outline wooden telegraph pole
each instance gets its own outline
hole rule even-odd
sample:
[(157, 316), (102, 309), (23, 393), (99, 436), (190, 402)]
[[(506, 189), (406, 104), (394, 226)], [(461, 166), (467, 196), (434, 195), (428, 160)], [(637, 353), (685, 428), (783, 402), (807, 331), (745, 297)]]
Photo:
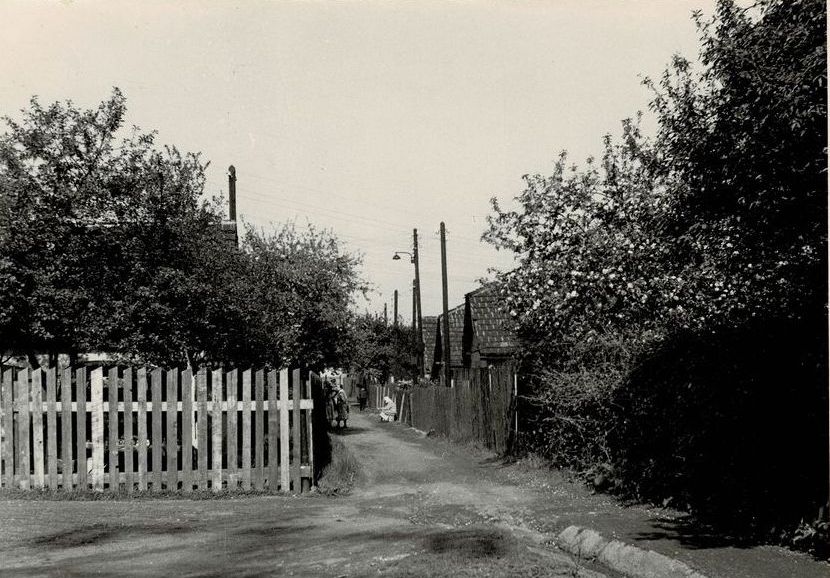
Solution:
[(424, 345), (422, 321), (421, 294), (420, 286), (419, 263), (419, 258), (418, 237), (417, 228), (413, 228), (413, 261), (415, 269), (415, 284), (414, 289), (416, 306), (417, 326), (416, 332), (417, 336), (416, 351), (418, 372), (420, 376), (424, 376)]
[(442, 336), (443, 338), (443, 359), (445, 379), (447, 388), (451, 386), (450, 347), (449, 325), (448, 314), (448, 295), (447, 272), (446, 249), (446, 241), (445, 224), (441, 221), (440, 226), (441, 263), (442, 271), (443, 318)]
[(393, 326), (397, 329), (398, 323), (398, 289), (394, 290), (393, 311), (394, 315)]

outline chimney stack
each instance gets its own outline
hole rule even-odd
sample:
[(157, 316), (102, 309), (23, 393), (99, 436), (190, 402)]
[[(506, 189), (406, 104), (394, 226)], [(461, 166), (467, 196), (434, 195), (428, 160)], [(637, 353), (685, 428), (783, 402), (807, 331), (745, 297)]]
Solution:
[(236, 222), (236, 175), (235, 168), (232, 164), (228, 170), (229, 205), (229, 220)]

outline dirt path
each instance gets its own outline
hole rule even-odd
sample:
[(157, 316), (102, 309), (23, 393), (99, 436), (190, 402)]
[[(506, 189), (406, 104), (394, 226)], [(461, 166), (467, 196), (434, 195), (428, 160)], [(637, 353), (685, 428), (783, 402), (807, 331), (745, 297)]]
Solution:
[(249, 576), (277, 575), (341, 577), (366, 576), (614, 576), (613, 572), (581, 562), (549, 545), (550, 538), (569, 524), (593, 527), (610, 538), (618, 538), (679, 558), (713, 578), (732, 576), (827, 576), (827, 566), (779, 549), (761, 548), (746, 549), (687, 544), (675, 529), (677, 518), (663, 511), (621, 507), (608, 497), (591, 495), (581, 485), (568, 483), (555, 473), (507, 467), (489, 454), (434, 439), (397, 424), (382, 424), (371, 414), (353, 411), (349, 429), (335, 435), (361, 461), (363, 477), (349, 496), (332, 498), (319, 495), (242, 497), (227, 500), (21, 501), (0, 501), (0, 575), (26, 575)]
[(544, 536), (525, 527), (516, 515), (532, 507), (537, 492), (493, 480), (498, 463), (465, 454), (464, 450), (428, 440), (396, 424), (381, 424), (355, 412), (348, 428), (340, 438), (361, 459), (364, 478), (349, 497), (245, 497), (231, 500), (29, 501), (0, 501), (0, 569), (4, 575), (195, 575), (394, 576), (598, 576), (591, 569), (543, 544)]

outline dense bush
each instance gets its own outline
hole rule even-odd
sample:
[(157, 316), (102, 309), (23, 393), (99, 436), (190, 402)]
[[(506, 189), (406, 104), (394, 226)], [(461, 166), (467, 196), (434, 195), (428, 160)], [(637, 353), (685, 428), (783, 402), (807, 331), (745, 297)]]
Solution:
[(526, 441), (559, 463), (587, 472), (606, 471), (621, 492), (644, 499), (680, 503), (710, 521), (755, 534), (774, 527), (794, 530), (802, 516), (813, 518), (827, 498), (827, 355), (826, 26), (825, 3), (817, 0), (790, 2), (766, 0), (747, 8), (722, 0), (711, 22), (696, 14), (702, 45), (699, 63), (676, 57), (659, 80), (645, 82), (654, 92), (651, 108), (659, 126), (654, 139), (644, 138), (637, 122), (625, 121), (620, 140), (606, 139), (602, 161), (569, 167), (563, 153), (550, 176), (530, 175), (513, 211), (495, 205), (486, 239), (517, 254), (521, 266), (501, 276), (503, 296), (525, 343), (523, 367), (528, 378)]

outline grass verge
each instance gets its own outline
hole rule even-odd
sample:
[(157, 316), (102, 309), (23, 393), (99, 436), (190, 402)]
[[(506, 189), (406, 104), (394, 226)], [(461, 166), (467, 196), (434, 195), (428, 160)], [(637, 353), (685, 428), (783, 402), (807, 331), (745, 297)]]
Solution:
[(324, 469), (317, 488), (321, 494), (330, 496), (339, 495), (346, 495), (350, 493), (356, 482), (362, 478), (362, 470), (358, 460), (342, 441), (336, 438), (330, 438), (331, 443), (332, 459), (328, 466)]

